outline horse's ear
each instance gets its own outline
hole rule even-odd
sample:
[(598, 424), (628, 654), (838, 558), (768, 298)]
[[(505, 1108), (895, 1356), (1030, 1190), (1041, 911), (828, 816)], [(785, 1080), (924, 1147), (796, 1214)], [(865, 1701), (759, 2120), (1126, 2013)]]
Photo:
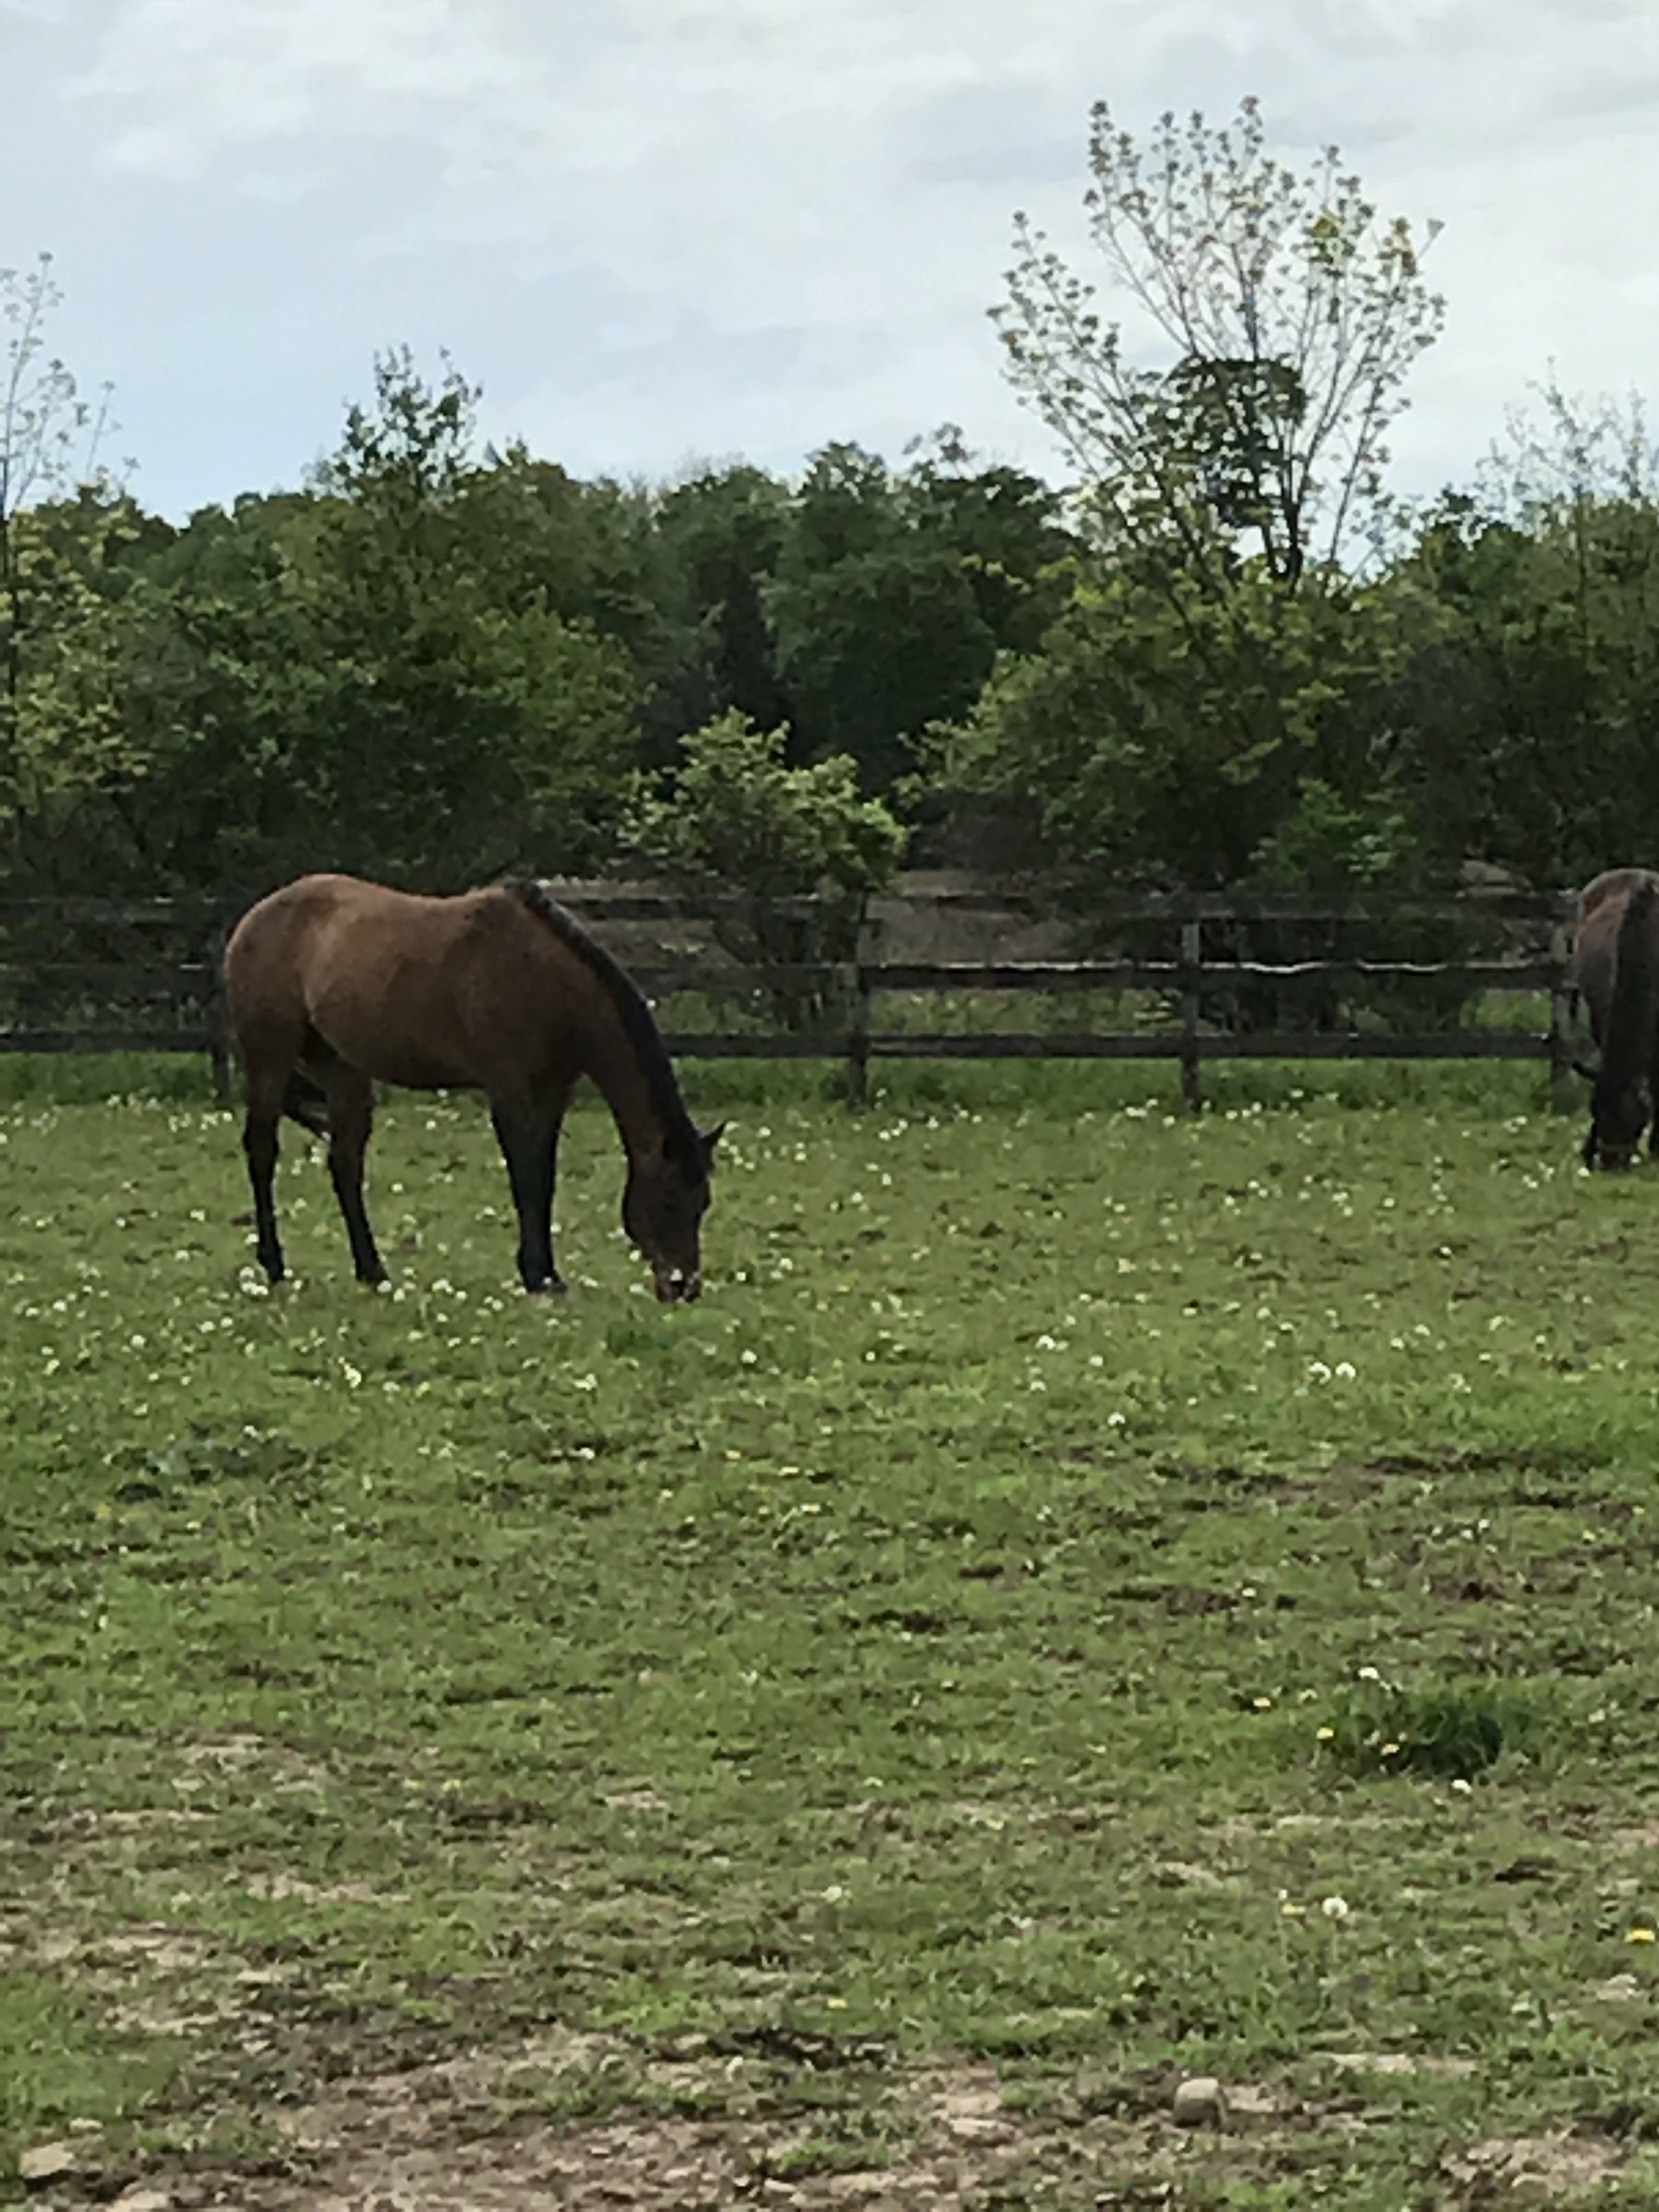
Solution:
[(700, 1145), (705, 1172), (712, 1169), (714, 1148), (727, 1123), (723, 1121), (708, 1131), (701, 1133)]

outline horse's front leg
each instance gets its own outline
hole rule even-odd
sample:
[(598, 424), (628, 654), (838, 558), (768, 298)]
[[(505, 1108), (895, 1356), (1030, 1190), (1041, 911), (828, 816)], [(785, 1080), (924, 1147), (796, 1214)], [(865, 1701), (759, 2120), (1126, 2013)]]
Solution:
[(552, 1211), (556, 1171), (556, 1147), (565, 1106), (562, 1099), (555, 1109), (534, 1112), (493, 1103), (492, 1119), (507, 1170), (519, 1226), (517, 1264), (524, 1288), (532, 1293), (561, 1293), (567, 1288), (555, 1264), (552, 1236)]
[(375, 1243), (363, 1196), (364, 1159), (373, 1121), (373, 1085), (369, 1079), (338, 1062), (329, 1072), (326, 1081), (330, 1175), (347, 1231), (356, 1277), (362, 1282), (376, 1285), (386, 1280), (386, 1273)]

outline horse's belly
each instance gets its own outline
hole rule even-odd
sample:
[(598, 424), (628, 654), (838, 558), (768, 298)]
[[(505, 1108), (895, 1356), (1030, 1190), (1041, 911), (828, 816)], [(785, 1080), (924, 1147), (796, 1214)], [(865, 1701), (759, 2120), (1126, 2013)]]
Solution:
[(396, 1086), (416, 1090), (434, 1090), (471, 1087), (477, 1079), (453, 1063), (429, 1056), (391, 1054), (365, 1071), (376, 1079)]
[(311, 1012), (311, 1025), (330, 1053), (374, 1079), (401, 1087), (421, 1090), (467, 1087), (477, 1080), (463, 1039), (454, 1034), (451, 1024), (436, 1020), (419, 1024), (399, 1022), (389, 1006), (371, 1009), (324, 1001)]

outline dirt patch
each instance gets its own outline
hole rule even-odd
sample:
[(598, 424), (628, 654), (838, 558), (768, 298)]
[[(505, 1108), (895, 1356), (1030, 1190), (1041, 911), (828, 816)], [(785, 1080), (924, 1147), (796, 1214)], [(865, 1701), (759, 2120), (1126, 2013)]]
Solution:
[[(276, 2154), (234, 2160), (204, 2153), (133, 2169), (79, 2143), (76, 2173), (60, 2177), (36, 2202), (55, 2212), (143, 2192), (146, 2212), (499, 2212), (544, 2203), (580, 2212), (725, 2212), (738, 2203), (794, 2207), (804, 2212), (860, 2206), (926, 2212), (1032, 2201), (1059, 2207), (1180, 2201), (1194, 2174), (1258, 2185), (1347, 2153), (1366, 2124), (1352, 2096), (1304, 2099), (1270, 2085), (1226, 2084), (1217, 2127), (1182, 2130), (1170, 2118), (1173, 2079), (1146, 2077), (1105, 2097), (1061, 2098), (1039, 2112), (1011, 2104), (992, 2065), (964, 2061), (891, 2070), (873, 2062), (845, 2080), (840, 2099), (805, 2096), (757, 2058), (696, 2036), (678, 2057), (654, 2058), (611, 2037), (553, 2032), (504, 2051), (471, 2053), (437, 2063), (355, 2075), (277, 2119)], [(1617, 2169), (1615, 2153), (1568, 2138), (1477, 2146), (1446, 2170), (1483, 2188), (1519, 2182), (1568, 2194)], [(569, 2100), (603, 2097), (609, 2081), (618, 2104), (603, 2115), (575, 2116)]]
[[(505, 2112), (518, 2081), (603, 2080), (606, 2063), (633, 2064), (631, 2057), (605, 2037), (568, 2035), (529, 2040), (506, 2059), (479, 2055), (416, 2069), (360, 2077), (279, 2122), (284, 2154), (248, 2166), (198, 2159), (119, 2179), (166, 2202), (172, 2212), (489, 2212), (542, 2203), (576, 2208), (635, 2207), (641, 2212), (720, 2212), (736, 2203), (821, 2208), (853, 2205), (958, 2206), (1043, 2153), (1046, 2136), (1006, 2108), (994, 2069), (971, 2064), (919, 2074), (873, 2122), (863, 2156), (843, 2113), (780, 2118), (635, 2112), (592, 2124), (554, 2124)], [(691, 2101), (718, 2081), (732, 2092), (733, 2060), (713, 2052), (694, 2063), (653, 2066), (647, 2091)], [(90, 2146), (76, 2185), (54, 2188), (49, 2202), (58, 2206), (108, 2197), (89, 2172)]]
[(1468, 2187), (1500, 2188), (1504, 2197), (1571, 2198), (1589, 2196), (1615, 2177), (1622, 2162), (1620, 2154), (1610, 2145), (1562, 2133), (1530, 2137), (1492, 2138), (1445, 2160), (1448, 2172)]

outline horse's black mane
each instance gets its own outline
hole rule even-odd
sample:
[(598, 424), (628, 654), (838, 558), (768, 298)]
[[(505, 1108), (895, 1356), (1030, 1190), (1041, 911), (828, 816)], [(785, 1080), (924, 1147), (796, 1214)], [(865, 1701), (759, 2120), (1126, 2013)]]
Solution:
[(696, 1134), (671, 1060), (652, 1012), (641, 993), (617, 961), (569, 912), (550, 898), (539, 879), (519, 877), (503, 885), (595, 974), (610, 995), (645, 1077), (650, 1096), (667, 1129), (688, 1147), (689, 1157), (696, 1157), (690, 1140)]

